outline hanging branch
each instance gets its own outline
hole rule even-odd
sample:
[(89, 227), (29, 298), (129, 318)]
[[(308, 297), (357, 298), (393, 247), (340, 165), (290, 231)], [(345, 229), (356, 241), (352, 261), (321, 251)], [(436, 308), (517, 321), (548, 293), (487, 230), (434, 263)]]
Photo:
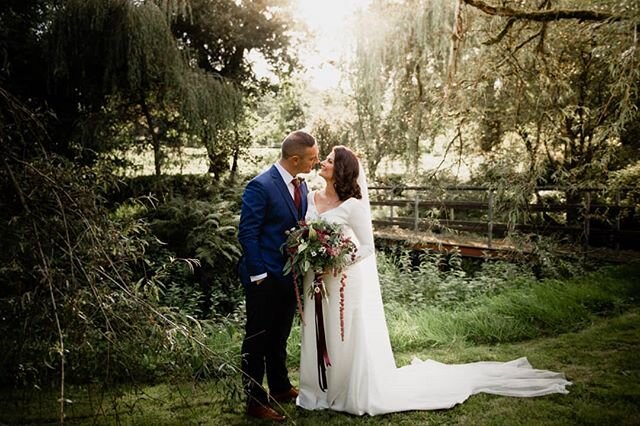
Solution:
[(567, 19), (576, 19), (580, 21), (618, 21), (624, 19), (623, 17), (614, 15), (610, 13), (590, 10), (568, 9), (551, 9), (539, 11), (519, 10), (504, 6), (492, 6), (481, 0), (462, 0), (467, 4), (480, 10), (489, 15), (505, 17), (521, 20), (526, 20), (540, 22), (545, 22), (562, 20)]
[(191, 22), (193, 17), (192, 14), (193, 12), (190, 0), (151, 0), (151, 2), (157, 5), (160, 9), (166, 16), (168, 21), (173, 21), (180, 18), (188, 18)]
[(453, 28), (451, 36), (452, 40), (450, 48), (450, 52), (447, 76), (448, 88), (452, 83), (457, 70), (458, 58), (460, 47), (464, 34), (464, 30), (462, 12), (463, 0), (458, 0), (455, 7)]

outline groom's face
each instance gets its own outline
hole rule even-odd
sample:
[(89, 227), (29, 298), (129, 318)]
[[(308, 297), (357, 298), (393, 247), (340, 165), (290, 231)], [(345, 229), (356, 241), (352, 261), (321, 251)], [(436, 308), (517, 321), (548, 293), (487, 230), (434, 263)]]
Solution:
[(298, 157), (297, 168), (297, 173), (310, 173), (313, 168), (319, 161), (319, 149), (317, 144), (313, 146), (306, 148), (303, 154)]

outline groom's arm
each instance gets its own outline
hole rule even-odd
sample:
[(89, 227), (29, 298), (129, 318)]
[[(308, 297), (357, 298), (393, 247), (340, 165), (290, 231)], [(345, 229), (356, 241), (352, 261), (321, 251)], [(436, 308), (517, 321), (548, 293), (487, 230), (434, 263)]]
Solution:
[(259, 281), (267, 276), (266, 270), (260, 248), (260, 239), (267, 209), (268, 198), (265, 190), (261, 183), (256, 180), (251, 180), (243, 192), (238, 238), (244, 253), (246, 266), (252, 281)]

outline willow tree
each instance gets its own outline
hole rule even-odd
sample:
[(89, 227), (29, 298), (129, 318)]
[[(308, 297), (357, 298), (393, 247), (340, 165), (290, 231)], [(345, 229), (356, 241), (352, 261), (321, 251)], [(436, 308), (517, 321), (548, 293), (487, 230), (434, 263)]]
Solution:
[(177, 114), (193, 134), (202, 137), (217, 131), (232, 121), (240, 95), (233, 85), (222, 79), (206, 74), (186, 61), (171, 31), (166, 11), (153, 2), (133, 2), (129, 0), (68, 0), (57, 12), (51, 28), (49, 42), (51, 86), (58, 104), (56, 109), (65, 110), (73, 121), (82, 125), (74, 131), (81, 146), (97, 151), (102, 151), (100, 134), (104, 139), (105, 133), (101, 126), (106, 116), (115, 116), (125, 120), (138, 120), (144, 124), (153, 150), (156, 174), (161, 174), (163, 136), (158, 122), (160, 110)]
[(451, 25), (454, 15), (455, 5), (448, 2), (424, 0), (412, 0), (403, 2), (376, 1), (358, 17), (356, 48), (351, 75), (356, 111), (356, 133), (360, 149), (367, 153), (369, 171), (374, 174), (383, 158), (402, 158), (416, 170), (426, 142), (432, 139), (441, 129), (437, 112), (444, 93), (447, 66), (449, 62)]
[[(147, 255), (156, 240), (144, 223), (115, 215), (106, 208), (102, 193), (113, 181), (100, 167), (85, 167), (74, 154), (105, 148), (101, 139), (93, 138), (100, 126), (87, 126), (87, 122), (114, 118), (121, 123), (141, 120), (149, 130), (155, 128), (159, 111), (175, 111), (198, 134), (222, 125), (232, 113), (226, 109), (240, 98), (231, 86), (186, 64), (167, 26), (167, 12), (182, 2), (164, 2), (164, 9), (152, 3), (136, 1), (14, 0), (0, 4), (0, 140), (3, 150), (0, 173), (0, 238), (3, 242), (0, 257), (0, 310), (4, 315), (0, 325), (0, 346), (6, 349), (0, 359), (0, 382), (4, 387), (38, 389), (49, 384), (58, 385), (59, 422), (63, 425), (68, 398), (66, 382), (111, 384), (127, 380), (150, 379), (145, 366), (165, 374), (181, 363), (189, 372), (189, 361), (181, 362), (175, 350), (182, 345), (190, 360), (211, 352), (204, 344), (204, 332), (193, 318), (159, 306), (157, 298), (163, 274), (173, 268), (173, 259)], [(157, 356), (170, 361), (161, 367), (151, 360)], [(152, 357), (143, 356), (131, 348), (145, 348)], [(18, 415), (29, 410), (17, 404)], [(151, 122), (144, 116), (144, 107), (149, 109)], [(76, 138), (68, 138), (70, 128)]]
[(208, 150), (211, 172), (215, 173), (225, 166), (226, 159), (225, 154), (230, 151), (233, 158), (232, 172), (237, 166), (237, 160), (240, 153), (250, 145), (249, 119), (258, 99), (266, 93), (273, 93), (276, 87), (265, 78), (258, 78), (248, 57), (248, 53), (257, 53), (262, 56), (272, 72), (285, 82), (297, 65), (297, 61), (291, 47), (292, 42), (290, 32), (293, 22), (291, 18), (287, 0), (266, 0), (257, 2), (246, 0), (189, 0), (190, 13), (177, 16), (171, 26), (174, 35), (192, 63), (208, 74), (222, 78), (232, 83), (243, 94), (244, 108), (237, 105), (230, 125), (208, 133), (203, 141)]
[(503, 2), (498, 6), (481, 0), (463, 0), (466, 5), (466, 15), (475, 19), (466, 31), (484, 34), (484, 45), (467, 46), (469, 59), (456, 76), (459, 85), (455, 105), (468, 105), (469, 117), (476, 122), (477, 139), (482, 151), (497, 158), (513, 148), (526, 158), (525, 179), (530, 182), (556, 182), (568, 185), (591, 185), (604, 183), (607, 171), (625, 165), (620, 156), (620, 147), (632, 143), (629, 132), (638, 120), (638, 94), (640, 87), (640, 51), (638, 47), (637, 28), (640, 21), (640, 6), (637, 2), (624, 0), (594, 1), (548, 0), (528, 7), (519, 2)]
[[(630, 0), (587, 1), (545, 0), (540, 2), (464, 0), (449, 2), (406, 0), (401, 2), (375, 1), (361, 18), (353, 77), (359, 142), (367, 147), (373, 169), (385, 155), (404, 156), (410, 160), (419, 158), (421, 141), (436, 133), (455, 130), (461, 153), (472, 155), (480, 153), (489, 157), (488, 165), (510, 163), (512, 172), (534, 185), (542, 180), (560, 182), (572, 185), (602, 182), (605, 171), (621, 166), (621, 148), (634, 146), (638, 132), (639, 55), (637, 31), (640, 4)], [(512, 178), (503, 174), (506, 183)]]

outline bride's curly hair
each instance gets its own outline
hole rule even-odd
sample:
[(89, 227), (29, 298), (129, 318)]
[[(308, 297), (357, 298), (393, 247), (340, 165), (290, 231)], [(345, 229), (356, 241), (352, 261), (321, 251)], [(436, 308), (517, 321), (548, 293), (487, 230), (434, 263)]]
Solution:
[(348, 148), (341, 145), (333, 147), (334, 157), (334, 169), (333, 173), (334, 181), (334, 186), (339, 199), (343, 201), (353, 197), (358, 199), (362, 199), (361, 189), (357, 182), (359, 175), (359, 164), (358, 159), (354, 153)]

